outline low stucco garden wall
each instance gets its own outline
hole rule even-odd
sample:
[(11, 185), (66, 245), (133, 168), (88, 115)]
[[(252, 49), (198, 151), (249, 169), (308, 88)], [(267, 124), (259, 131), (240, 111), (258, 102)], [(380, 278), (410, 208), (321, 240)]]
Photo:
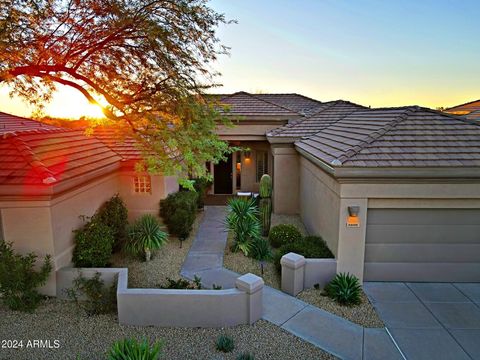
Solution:
[(236, 279), (236, 288), (221, 290), (183, 290), (161, 289), (128, 289), (128, 269), (124, 268), (63, 268), (57, 271), (57, 297), (66, 298), (64, 289), (72, 287), (72, 283), (80, 272), (87, 278), (93, 277), (98, 271), (106, 285), (111, 285), (117, 278), (117, 302), (119, 323), (127, 325), (173, 327), (224, 327), (242, 324), (252, 324), (261, 318), (263, 303), (263, 280), (259, 277), (252, 274), (246, 274)]
[(317, 284), (322, 288), (335, 277), (337, 270), (337, 263), (336, 259), (327, 258), (323, 259), (307, 259), (303, 256), (292, 252), (283, 256), (281, 260), (282, 271), (281, 286), (282, 291), (294, 296), (304, 290), (312, 287)]

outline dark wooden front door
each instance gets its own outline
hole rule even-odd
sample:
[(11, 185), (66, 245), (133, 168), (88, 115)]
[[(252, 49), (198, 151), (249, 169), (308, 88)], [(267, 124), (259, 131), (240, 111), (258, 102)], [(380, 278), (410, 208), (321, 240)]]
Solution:
[(214, 194), (232, 194), (232, 155), (230, 154), (226, 161), (222, 161), (214, 166)]

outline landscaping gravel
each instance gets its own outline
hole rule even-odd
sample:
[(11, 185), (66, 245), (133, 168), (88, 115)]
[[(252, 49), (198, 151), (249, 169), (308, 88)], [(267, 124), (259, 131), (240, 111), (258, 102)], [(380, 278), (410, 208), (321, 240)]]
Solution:
[[(177, 328), (165, 328), (126, 326), (119, 325), (115, 315), (105, 315), (88, 317), (79, 312), (73, 303), (51, 298), (47, 300), (34, 314), (13, 312), (0, 305), (0, 340), (23, 340), (24, 349), (0, 349), (0, 360), (41, 360), (45, 359), (52, 360), (87, 359), (98, 360), (105, 359), (105, 353), (114, 341), (127, 337), (133, 337), (139, 339), (147, 338), (150, 342), (162, 340), (164, 344), (162, 359), (234, 359), (239, 353), (247, 351), (253, 353), (256, 359), (335, 359), (331, 355), (271, 324), (261, 320), (252, 326), (244, 325), (223, 329)], [(227, 334), (235, 340), (235, 348), (233, 353), (225, 354), (215, 350), (215, 339), (222, 334)], [(58, 349), (25, 348), (27, 340), (50, 340), (52, 346), (57, 339), (60, 345)]]
[(322, 291), (321, 289), (306, 289), (296, 296), (298, 298), (310, 304), (318, 307), (331, 313), (335, 314), (362, 326), (370, 328), (383, 328), (384, 324), (379, 317), (365, 294), (362, 291), (361, 298), (362, 301), (360, 305), (352, 306), (348, 306), (340, 305), (329, 297), (321, 295)]
[(158, 288), (160, 284), (164, 284), (167, 276), (175, 280), (180, 279), (180, 270), (187, 254), (191, 246), (199, 225), (204, 215), (203, 211), (198, 213), (189, 237), (182, 243), (182, 248), (180, 248), (180, 241), (175, 236), (170, 236), (168, 242), (160, 249), (153, 252), (151, 261), (147, 262), (143, 261), (139, 258), (123, 253), (117, 253), (112, 256), (112, 267), (128, 267), (128, 286), (131, 288)]

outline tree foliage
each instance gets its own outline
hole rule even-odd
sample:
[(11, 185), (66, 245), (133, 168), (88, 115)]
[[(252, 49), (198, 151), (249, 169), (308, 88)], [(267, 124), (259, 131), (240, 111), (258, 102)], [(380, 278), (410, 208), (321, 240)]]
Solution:
[(219, 42), (215, 32), (219, 25), (228, 23), (224, 16), (209, 7), (206, 0), (20, 0), (0, 0), (0, 81), (9, 84), (13, 93), (40, 107), (49, 99), (59, 83), (78, 90), (92, 103), (100, 106), (105, 116), (138, 140), (148, 158), (145, 164), (150, 170), (161, 170), (166, 173), (205, 176), (204, 161), (219, 161), (229, 149), (228, 145), (217, 138), (213, 131), (218, 120), (227, 123), (217, 112), (218, 107), (205, 100), (204, 91), (215, 85), (216, 72), (212, 70), (212, 64), (220, 54), (228, 53), (228, 49)]

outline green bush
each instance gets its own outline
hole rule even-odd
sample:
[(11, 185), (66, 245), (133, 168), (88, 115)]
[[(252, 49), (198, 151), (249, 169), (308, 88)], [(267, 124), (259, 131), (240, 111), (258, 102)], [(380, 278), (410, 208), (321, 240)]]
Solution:
[(360, 284), (359, 279), (354, 276), (348, 273), (340, 273), (335, 276), (335, 278), (326, 285), (324, 289), (325, 294), (339, 303), (343, 305), (357, 305), (361, 303), (361, 292), (362, 292)]
[(116, 279), (110, 287), (106, 287), (100, 273), (96, 272), (93, 278), (86, 278), (80, 273), (78, 277), (73, 282), (73, 287), (69, 289), (66, 289), (67, 296), (72, 300), (89, 316), (94, 315), (105, 314), (115, 312), (117, 306), (116, 297), (117, 283)]
[(216, 343), (216, 349), (219, 351), (226, 352), (224, 353), (232, 352), (234, 349), (234, 339), (227, 335), (220, 335), (216, 340), (215, 345)]
[(271, 228), (269, 235), (269, 239), (270, 243), (273, 247), (278, 248), (283, 245), (296, 242), (302, 240), (302, 235), (296, 226), (289, 224), (281, 224)]
[(162, 346), (162, 343), (158, 342), (154, 343), (152, 347), (145, 338), (142, 342), (140, 342), (134, 339), (124, 339), (114, 343), (111, 347), (107, 355), (108, 360), (157, 360), (160, 358)]
[(36, 309), (42, 297), (37, 291), (37, 288), (45, 284), (52, 269), (51, 259), (49, 255), (45, 256), (43, 263), (38, 271), (34, 270), (37, 257), (33, 252), (26, 255), (21, 255), (14, 252), (11, 244), (0, 240), (0, 298), (10, 309), (19, 311), (32, 312)]
[(116, 194), (102, 206), (98, 212), (98, 216), (103, 223), (110, 227), (112, 234), (114, 238), (114, 250), (120, 249), (127, 236), (128, 215), (128, 211), (123, 201), (118, 194)]
[(160, 201), (160, 214), (168, 228), (170, 234), (175, 235), (182, 239), (187, 238), (191, 231), (194, 222), (197, 209), (197, 205), (198, 193), (191, 191), (180, 191), (168, 195), (166, 199)]
[(73, 253), (73, 261), (76, 267), (104, 267), (108, 265), (111, 257), (114, 241), (113, 233), (110, 227), (101, 221), (100, 217), (96, 214), (81, 228), (74, 231), (75, 247)]
[(201, 278), (195, 275), (193, 281), (189, 281), (181, 278), (177, 280), (173, 280), (173, 279), (167, 277), (166, 280), (166, 284), (160, 284), (159, 287), (163, 289), (177, 289), (188, 290), (186, 289), (194, 290), (198, 290), (202, 289), (201, 280)]
[(145, 214), (136, 220), (133, 224), (129, 226), (128, 233), (129, 236), (125, 246), (127, 251), (135, 255), (144, 254), (146, 262), (151, 260), (151, 251), (159, 249), (167, 242), (168, 234), (161, 230), (161, 226), (157, 219), (153, 215)]
[(246, 199), (240, 198), (232, 198), (228, 200), (228, 213), (225, 222), (225, 226), (227, 230), (232, 232), (234, 237), (234, 243), (233, 250), (235, 251), (239, 249), (246, 255), (248, 256), (255, 240), (261, 236), (261, 224), (259, 218), (259, 213), (258, 208), (255, 203), (255, 199), (251, 198)]
[(272, 251), (269, 242), (264, 239), (260, 237), (253, 241), (252, 247), (249, 256), (259, 261), (261, 269), (261, 274), (264, 275), (264, 266), (265, 262), (272, 259)]
[(255, 359), (253, 354), (246, 352), (239, 354), (236, 358), (236, 360), (253, 360)]
[(280, 261), (282, 256), (290, 252), (294, 252), (307, 258), (332, 258), (334, 257), (332, 253), (328, 247), (326, 243), (321, 237), (315, 236), (308, 236), (296, 242), (290, 243), (285, 244), (278, 248), (273, 257), (273, 261), (278, 272), (281, 272), (281, 266)]

